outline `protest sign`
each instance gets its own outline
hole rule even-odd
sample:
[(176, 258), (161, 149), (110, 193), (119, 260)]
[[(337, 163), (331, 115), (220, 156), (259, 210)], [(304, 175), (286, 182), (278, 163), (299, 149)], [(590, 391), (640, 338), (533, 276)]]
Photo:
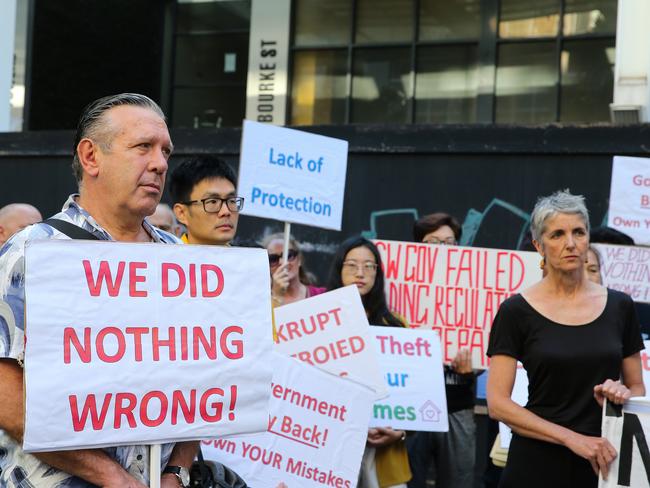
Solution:
[(443, 361), (449, 365), (460, 348), (467, 348), (472, 352), (473, 367), (477, 369), (487, 369), (488, 359), (485, 355), (492, 322), (500, 305), (506, 298), (527, 288), (541, 279), (542, 273), (539, 267), (540, 256), (534, 252), (461, 247), (379, 240), (375, 242), (381, 254), (386, 280), (386, 292), (390, 309), (404, 316), (411, 327), (433, 328), (440, 334)]
[(26, 401), (24, 450), (39, 451), (131, 444), (146, 444), (244, 432), (258, 432), (266, 429), (269, 397), (268, 386), (271, 379), (272, 328), (268, 258), (265, 250), (155, 244), (73, 241), (32, 241), (26, 247), (26, 352), (25, 365)]
[(597, 250), (600, 261), (601, 278), (604, 286), (627, 293), (636, 301), (650, 303), (650, 248), (604, 244), (593, 244), (592, 247)]
[(601, 476), (599, 478), (599, 488), (650, 488), (650, 453), (648, 441), (650, 437), (650, 397), (637, 397), (629, 400), (622, 406), (605, 402), (603, 409), (602, 436), (608, 439), (618, 453), (616, 457), (609, 466), (609, 474), (607, 482)]
[(608, 216), (608, 226), (625, 233), (632, 237), (637, 244), (650, 244), (650, 159), (646, 158), (615, 156), (613, 160)]
[(290, 358), (278, 354), (273, 360), (274, 369), (267, 433), (217, 439), (203, 442), (202, 448), (205, 459), (218, 461), (235, 470), (251, 486), (274, 487), (283, 481), (288, 487), (320, 488), (324, 486), (352, 488), (356, 486), (360, 464), (366, 440), (372, 402), (375, 397), (374, 391), (362, 385), (333, 375)]
[(340, 230), (347, 165), (347, 151), (348, 145), (347, 141), (245, 120), (243, 128), (238, 191), (246, 200), (242, 214), (336, 230)]
[(432, 330), (416, 330), (396, 327), (370, 326), (371, 331), (384, 377), (388, 387), (389, 396), (375, 403), (370, 423), (370, 427), (383, 427), (388, 426), (397, 429), (416, 431), (448, 431), (447, 407), (439, 337)]
[(384, 379), (381, 375), (369, 328), (367, 317), (356, 286), (352, 285), (307, 299), (292, 303), (275, 309), (275, 320), (277, 335), (277, 351), (340, 376), (347, 376), (374, 389), (383, 397), (387, 392)]

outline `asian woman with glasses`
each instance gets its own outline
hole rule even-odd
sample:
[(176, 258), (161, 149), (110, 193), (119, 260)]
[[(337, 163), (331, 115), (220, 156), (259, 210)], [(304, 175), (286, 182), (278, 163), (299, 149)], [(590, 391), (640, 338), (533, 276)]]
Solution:
[[(384, 288), (384, 278), (379, 251), (371, 241), (361, 237), (353, 237), (343, 242), (335, 255), (331, 270), (329, 289), (331, 290), (354, 284), (358, 290), (370, 324), (375, 325), (403, 327), (407, 326), (406, 322), (388, 309)], [(404, 488), (411, 476), (405, 442), (406, 432), (388, 427), (369, 429), (366, 448), (364, 452), (358, 488)]]

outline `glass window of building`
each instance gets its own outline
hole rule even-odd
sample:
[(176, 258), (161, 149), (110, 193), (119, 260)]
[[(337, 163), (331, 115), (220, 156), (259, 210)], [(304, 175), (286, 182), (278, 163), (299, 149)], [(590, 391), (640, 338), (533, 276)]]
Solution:
[[(289, 72), (288, 122), (295, 125), (363, 123), (486, 123), (542, 124), (553, 122), (586, 123), (608, 121), (613, 92), (613, 68), (617, 7), (617, 0), (361, 0), (292, 0), (291, 46)], [(240, 125), (244, 115), (251, 0), (176, 0), (172, 79), (170, 92), (173, 127), (215, 127)]]
[(580, 123), (609, 121), (609, 105), (613, 98), (613, 72), (617, 0), (500, 0), (497, 46), (494, 121), (499, 122), (533, 124), (539, 124), (559, 121)]
[(250, 21), (250, 0), (178, 0), (176, 7), (174, 64), (172, 89), (171, 122), (173, 127), (208, 128), (227, 126), (240, 126), (245, 114), (247, 62)]
[(476, 122), (476, 96), (478, 84), (476, 64), (477, 64), (477, 45), (433, 46), (422, 47), (418, 50), (417, 69), (418, 67), (415, 92), (416, 106), (415, 123), (459, 123)]

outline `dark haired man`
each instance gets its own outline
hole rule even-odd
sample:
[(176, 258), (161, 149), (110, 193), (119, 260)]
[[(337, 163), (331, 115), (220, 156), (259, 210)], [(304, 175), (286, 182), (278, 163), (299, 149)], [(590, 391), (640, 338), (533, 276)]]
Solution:
[[(71, 195), (52, 224), (36, 223), (19, 232), (4, 246), (0, 258), (0, 430), (0, 486), (11, 488), (21, 487), (50, 488), (145, 488), (149, 484), (148, 461), (148, 447), (142, 445), (28, 454), (21, 449), (24, 425), (23, 403), (24, 311), (24, 248), (26, 242), (38, 239), (59, 239), (80, 238), (132, 242), (179, 243), (176, 237), (151, 226), (144, 218), (154, 212), (163, 191), (172, 145), (163, 113), (153, 101), (142, 95), (128, 93), (103, 98), (91, 103), (84, 111), (79, 123), (74, 147), (73, 170), (79, 185), (79, 194)], [(161, 486), (167, 488), (185, 487), (185, 477), (197, 451), (198, 442), (182, 442), (162, 445), (162, 461), (170, 471), (162, 475)]]
[(174, 169), (170, 177), (170, 192), (174, 203), (173, 208), (177, 220), (186, 227), (187, 232), (182, 238), (185, 243), (195, 244), (229, 245), (235, 236), (240, 211), (243, 207), (244, 200), (236, 195), (236, 177), (232, 168), (220, 158), (204, 155), (187, 159)]

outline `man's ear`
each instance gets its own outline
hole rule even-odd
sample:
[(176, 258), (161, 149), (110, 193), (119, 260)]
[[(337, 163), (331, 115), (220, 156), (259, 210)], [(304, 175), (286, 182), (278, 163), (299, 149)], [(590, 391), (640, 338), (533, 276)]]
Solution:
[(6, 234), (6, 230), (4, 226), (2, 225), (0, 225), (0, 243), (3, 243), (7, 241), (10, 236), (4, 235)]
[(187, 221), (187, 212), (188, 210), (186, 206), (179, 203), (175, 203), (173, 207), (173, 211), (178, 221), (179, 222), (187, 227), (188, 226)]
[(85, 173), (92, 177), (96, 177), (99, 173), (99, 168), (98, 153), (100, 149), (97, 144), (90, 139), (84, 137), (77, 146), (77, 156), (84, 173)]

